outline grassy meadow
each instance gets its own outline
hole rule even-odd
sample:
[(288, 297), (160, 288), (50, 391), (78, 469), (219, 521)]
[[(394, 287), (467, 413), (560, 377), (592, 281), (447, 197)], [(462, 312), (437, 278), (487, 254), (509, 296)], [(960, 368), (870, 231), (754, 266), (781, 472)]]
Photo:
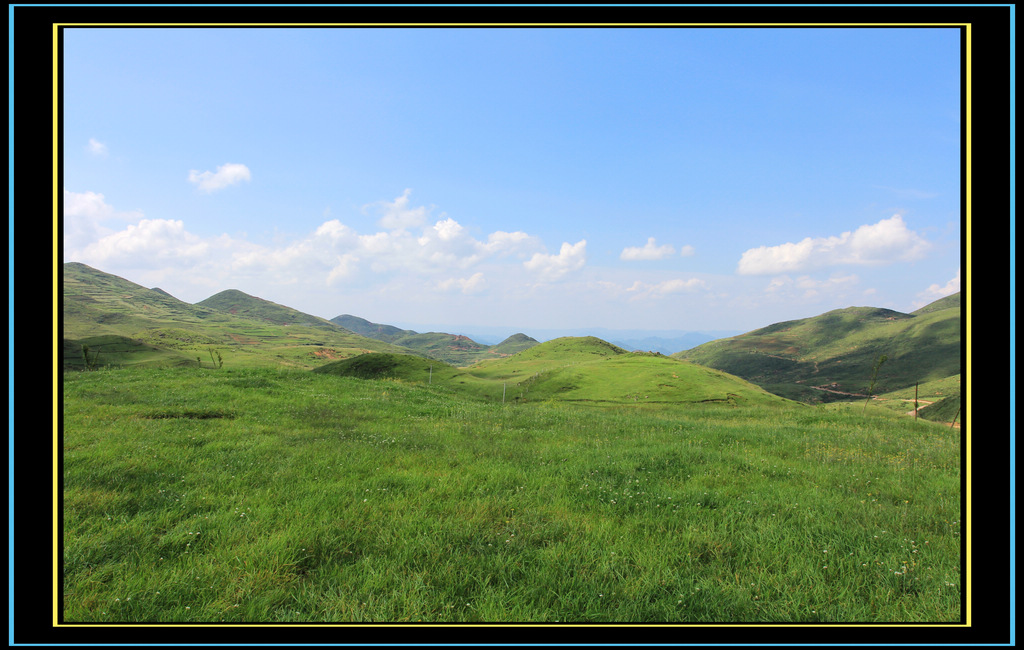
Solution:
[(297, 369), (225, 367), (125, 368), (63, 373), (62, 556), (63, 622), (955, 622), (961, 620), (961, 468), (960, 430), (876, 408), (833, 409), (787, 402), (621, 403), (603, 407), (549, 399), (514, 402), (437, 383), (343, 377)]

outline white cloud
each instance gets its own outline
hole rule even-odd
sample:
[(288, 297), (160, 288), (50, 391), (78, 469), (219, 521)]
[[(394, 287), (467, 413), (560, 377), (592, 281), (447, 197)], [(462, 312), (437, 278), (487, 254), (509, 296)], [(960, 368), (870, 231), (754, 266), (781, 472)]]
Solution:
[(108, 152), (107, 145), (99, 141), (94, 138), (90, 138), (89, 142), (86, 148), (91, 153), (98, 156), (106, 156)]
[(562, 244), (560, 251), (557, 255), (536, 253), (522, 265), (527, 269), (537, 274), (542, 281), (553, 281), (558, 279), (570, 272), (578, 270), (584, 266), (586, 261), (586, 240), (582, 240), (572, 245), (566, 242)]
[(819, 280), (807, 275), (801, 275), (794, 279), (786, 274), (772, 279), (764, 292), (772, 295), (793, 295), (798, 294), (803, 299), (812, 299), (824, 294), (833, 298), (843, 295), (840, 291), (851, 288), (859, 283), (860, 279), (856, 274), (836, 275), (823, 280)]
[(958, 268), (954, 277), (947, 281), (944, 285), (932, 284), (925, 290), (918, 295), (920, 299), (914, 303), (916, 308), (922, 307), (934, 301), (961, 291), (961, 270)]
[(218, 167), (216, 172), (205, 171), (201, 173), (194, 169), (189, 172), (188, 180), (197, 185), (200, 190), (208, 193), (219, 190), (242, 181), (251, 181), (251, 173), (247, 165), (235, 163), (227, 163)]
[(736, 273), (747, 275), (786, 273), (845, 264), (867, 265), (872, 264), (881, 264), (918, 259), (930, 248), (930, 243), (916, 233), (908, 229), (900, 214), (871, 225), (863, 225), (855, 231), (825, 238), (806, 238), (798, 242), (750, 249), (742, 254)]
[(465, 230), (459, 223), (450, 218), (448, 218), (443, 221), (439, 221), (432, 227), (442, 241), (450, 241), (458, 239), (464, 234)]
[[(492, 294), (501, 305), (547, 285), (556, 294), (560, 287), (544, 284), (585, 266), (586, 241), (564, 244), (556, 255), (545, 254), (541, 240), (522, 231), (501, 230), (474, 237), (469, 226), (445, 216), (412, 228), (413, 220), (403, 220), (404, 228), (363, 232), (337, 218), (324, 219), (302, 236), (282, 242), (258, 243), (224, 234), (212, 237), (190, 232), (188, 220), (146, 218), (140, 213), (132, 213), (136, 222), (84, 232), (77, 245), (66, 249), (65, 261), (79, 261), (150, 286), (160, 286), (186, 301), (201, 300), (224, 288), (236, 288), (299, 308), (304, 304), (323, 304), (314, 311), (337, 308), (339, 313), (356, 308), (354, 304), (403, 303), (432, 305), (440, 291), (455, 297), (470, 296), (477, 302)], [(65, 193), (65, 224), (109, 222), (122, 215), (97, 192)], [(387, 201), (399, 212), (427, 215), (429, 211), (403, 202)]]
[(646, 260), (658, 260), (666, 258), (675, 254), (675, 250), (673, 246), (667, 244), (662, 246), (657, 246), (654, 237), (650, 237), (645, 245), (641, 247), (628, 247), (624, 248), (620, 255), (620, 259), (629, 261)]
[(137, 224), (129, 224), (125, 229), (102, 237), (79, 252), (80, 260), (102, 266), (107, 265), (130, 266), (138, 268), (151, 268), (158, 264), (162, 265), (185, 266), (203, 258), (210, 252), (211, 242), (187, 232), (181, 220), (143, 219)]
[(357, 256), (350, 254), (337, 255), (336, 263), (330, 270), (326, 279), (326, 285), (332, 286), (351, 277), (356, 273), (359, 260)]
[(467, 278), (449, 278), (438, 283), (437, 287), (443, 291), (458, 290), (465, 294), (472, 294), (481, 292), (484, 288), (485, 282), (483, 272), (478, 272)]
[(428, 209), (424, 206), (409, 208), (411, 189), (405, 189), (402, 195), (389, 202), (384, 200), (364, 207), (376, 207), (381, 213), (378, 223), (381, 227), (391, 230), (403, 230), (423, 226), (427, 221)]
[(482, 272), (463, 277), (451, 275), (451, 271), (470, 269), (488, 260), (512, 254), (527, 255), (539, 246), (537, 240), (524, 232), (493, 232), (483, 241), (474, 238), (465, 226), (446, 216), (429, 226), (422, 222), (416, 233), (411, 226), (423, 221), (428, 212), (425, 208), (409, 206), (408, 191), (396, 200), (376, 203), (384, 212), (381, 225), (392, 229), (363, 235), (337, 219), (326, 220), (309, 235), (282, 248), (252, 246), (234, 255), (233, 268), (251, 273), (263, 272), (278, 279), (289, 277), (325, 278), (328, 285), (352, 284), (359, 276), (363, 284), (369, 281), (361, 274), (370, 273), (377, 275), (376, 281), (385, 281), (392, 275), (404, 277), (404, 285), (420, 282), (420, 286), (471, 293), (481, 291), (485, 285)]
[(703, 280), (696, 278), (685, 279), (677, 278), (652, 284), (638, 281), (625, 291), (635, 293), (631, 300), (646, 298), (660, 298), (673, 294), (691, 292), (701, 289), (706, 289), (707, 285)]
[(517, 251), (528, 250), (539, 246), (539, 242), (533, 237), (522, 231), (509, 232), (501, 231), (497, 231), (488, 235), (486, 243), (480, 242), (480, 247), (482, 252), (487, 255), (503, 255), (512, 253)]
[(63, 245), (66, 259), (91, 243), (114, 232), (106, 224), (112, 220), (129, 221), (137, 221), (143, 217), (142, 213), (137, 211), (127, 212), (119, 212), (107, 203), (103, 194), (90, 191), (78, 193), (63, 189)]
[(65, 219), (83, 218), (96, 221), (113, 217), (115, 213), (113, 207), (106, 203), (104, 195), (99, 193), (89, 191), (81, 193), (71, 192), (64, 188), (63, 193), (63, 215)]

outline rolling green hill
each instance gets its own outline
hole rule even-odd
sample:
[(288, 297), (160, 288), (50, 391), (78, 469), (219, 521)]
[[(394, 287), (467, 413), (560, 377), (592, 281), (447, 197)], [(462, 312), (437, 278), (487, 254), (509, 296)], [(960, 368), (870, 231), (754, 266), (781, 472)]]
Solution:
[(387, 378), (442, 386), (471, 397), (493, 401), (518, 402), (557, 402), (611, 406), (650, 406), (663, 407), (702, 403), (718, 403), (732, 405), (781, 405), (787, 401), (737, 377), (722, 372), (658, 354), (629, 352), (595, 337), (565, 337), (533, 346), (517, 354), (500, 359), (482, 361), (467, 368), (460, 368), (410, 355), (374, 353), (334, 362), (318, 368), (314, 372), (365, 379)]
[(65, 263), (63, 269), (61, 363), (65, 369), (83, 368), (87, 363), (81, 348), (86, 344), (97, 365), (205, 365), (254, 366), (277, 366), (312, 368), (331, 361), (373, 351), (410, 352), (405, 349), (353, 333), (324, 320), (236, 291), (225, 291), (194, 305), (175, 298), (162, 290), (147, 288), (122, 278), (79, 263)]
[(352, 315), (340, 315), (329, 321), (362, 335), (397, 345), (423, 356), (459, 366), (467, 366), (482, 360), (503, 357), (520, 351), (538, 343), (536, 340), (524, 334), (514, 334), (499, 344), (492, 346), (481, 344), (465, 336), (439, 332), (420, 333), (370, 321)]
[(330, 322), (364, 336), (391, 343), (403, 337), (418, 334), (414, 331), (402, 329), (389, 325), (373, 323), (365, 319), (355, 316), (344, 314), (331, 319)]
[[(811, 403), (863, 398), (871, 388), (872, 370), (884, 354), (872, 393), (877, 395), (960, 374), (960, 294), (954, 294), (910, 314), (869, 307), (842, 308), (816, 317), (782, 322), (735, 337), (714, 341), (668, 357), (659, 354), (631, 352), (596, 337), (565, 337), (542, 343), (519, 333), (492, 347), (461, 336), (436, 332), (421, 334), (342, 315), (331, 322), (233, 289), (191, 305), (157, 289), (150, 289), (79, 263), (64, 264), (62, 364), (66, 369), (112, 365), (280, 366), (311, 369), (374, 352), (385, 355), (332, 366), (334, 373), (356, 376), (373, 371), (406, 381), (429, 380), (477, 397), (515, 401), (549, 400), (601, 404), (665, 404), (689, 402), (770, 402), (777, 396)], [(338, 320), (392, 341), (386, 342), (341, 327)]]
[(959, 393), (946, 397), (930, 405), (921, 408), (918, 412), (922, 418), (938, 422), (950, 422), (963, 421), (965, 415), (962, 409), (961, 396)]
[(225, 290), (195, 304), (198, 306), (229, 313), (235, 315), (282, 326), (301, 325), (322, 329), (333, 332), (343, 328), (325, 319), (307, 314), (273, 302), (247, 294), (238, 290)]
[(630, 352), (596, 337), (563, 337), (537, 345), (505, 359), (480, 363), (468, 369), (468, 373), (478, 378), (507, 382), (511, 399), (526, 401), (546, 400), (607, 405), (670, 405), (713, 402), (755, 404), (780, 403), (784, 401), (752, 384), (729, 374), (658, 354)]
[(921, 315), (936, 311), (940, 311), (946, 309), (961, 309), (961, 295), (958, 291), (957, 293), (945, 297), (931, 303), (913, 312), (914, 315)]
[(345, 377), (353, 377), (361, 379), (399, 379), (410, 382), (433, 383), (435, 378), (440, 384), (458, 375), (458, 370), (447, 364), (415, 355), (387, 353), (368, 353), (354, 357), (329, 363), (314, 369), (313, 372)]
[(504, 355), (514, 354), (538, 345), (539, 341), (527, 335), (518, 333), (510, 336), (500, 343), (493, 346), (489, 349), (489, 352)]
[(877, 394), (959, 374), (961, 370), (961, 321), (959, 293), (908, 314), (879, 308), (855, 307), (831, 311), (816, 317), (778, 323), (735, 337), (711, 342), (673, 356), (740, 376), (778, 395), (809, 402), (819, 402), (863, 397), (871, 390), (872, 370), (884, 354), (886, 358), (879, 368), (873, 392)]
[(398, 339), (393, 344), (413, 350), (422, 355), (456, 365), (469, 365), (483, 357), (488, 351), (489, 347), (478, 343), (464, 336), (436, 332), (412, 334)]

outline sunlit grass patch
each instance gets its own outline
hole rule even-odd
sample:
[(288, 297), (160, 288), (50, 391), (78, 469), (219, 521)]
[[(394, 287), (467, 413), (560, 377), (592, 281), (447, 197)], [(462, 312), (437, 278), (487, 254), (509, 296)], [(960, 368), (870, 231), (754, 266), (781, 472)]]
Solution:
[[(586, 408), (562, 404), (505, 404), (465, 399), (446, 387), (343, 378), (291, 371), (225, 369), (129, 370), (66, 375), (64, 383), (62, 567), (64, 618), (69, 621), (589, 621), (951, 621), (960, 619), (960, 491), (959, 432), (934, 425), (796, 405), (776, 408), (700, 405), (654, 411)], [(222, 413), (231, 417), (145, 417), (151, 414)]]

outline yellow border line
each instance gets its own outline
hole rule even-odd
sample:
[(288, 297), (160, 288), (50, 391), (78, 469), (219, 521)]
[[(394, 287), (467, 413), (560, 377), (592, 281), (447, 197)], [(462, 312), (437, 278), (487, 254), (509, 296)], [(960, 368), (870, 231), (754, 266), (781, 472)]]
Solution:
[[(966, 30), (966, 52), (966, 162), (965, 166), (967, 242), (967, 376), (971, 376), (971, 23), (602, 23), (273, 23), (53, 23), (53, 233), (54, 271), (59, 260), (57, 163), (58, 145), (59, 86), (57, 80), (59, 54), (57, 46), (59, 29), (71, 27), (146, 27), (179, 28), (187, 27), (260, 28), (318, 27), (323, 28), (351, 27), (426, 28), (442, 27), (449, 28), (494, 27), (537, 28), (546, 27), (577, 28), (595, 27), (612, 28), (647, 27), (667, 28), (680, 27), (768, 28), (847, 27), (889, 28), (949, 27)], [(834, 627), (971, 627), (971, 409), (967, 408), (963, 422), (967, 430), (966, 453), (967, 473), (965, 498), (967, 527), (966, 614), (964, 623), (880, 623), (858, 622), (834, 623), (570, 623), (561, 624), (545, 623), (210, 623), (167, 623), (162, 626), (187, 627), (546, 627), (725, 627)], [(58, 613), (58, 549), (57, 459), (57, 388), (59, 348), (57, 344), (58, 304), (57, 279), (54, 273), (53, 282), (53, 561), (53, 627), (160, 627), (159, 623), (60, 623)], [(971, 403), (971, 381), (967, 385), (967, 406)]]
[(58, 427), (61, 421), (58, 412), (60, 346), (61, 334), (58, 330), (60, 319), (58, 309), (63, 291), (59, 291), (57, 270), (60, 266), (60, 251), (59, 242), (62, 236), (59, 230), (59, 189), (58, 185), (59, 173), (58, 163), (59, 153), (59, 106), (58, 102), (59, 84), (59, 60), (58, 40), (59, 26), (54, 24), (52, 28), (52, 103), (53, 130), (52, 134), (53, 196), (53, 258), (54, 262), (53, 275), (53, 343), (54, 347), (53, 366), (53, 410), (54, 434), (52, 447), (53, 461), (53, 560), (54, 564), (53, 587), (53, 626), (59, 626), (59, 595), (62, 591), (59, 584), (58, 571), (60, 560), (57, 555), (59, 547), (58, 531), (62, 529), (59, 518), (58, 485), (59, 466), (58, 445), (60, 438)]
[(854, 27), (949, 27), (960, 28), (969, 27), (970, 23), (772, 23), (375, 23), (272, 23), (126, 23), (106, 22), (104, 23), (54, 23), (54, 27), (165, 27), (169, 28), (190, 27), (262, 27), (268, 29), (290, 27), (422, 27), (427, 28), (442, 27), (451, 28), (474, 27), (599, 27), (612, 28), (635, 27), (732, 27), (767, 27), (778, 28), (831, 27), (835, 28)]
[(964, 126), (965, 132), (965, 167), (964, 172), (966, 248), (966, 280), (967, 288), (966, 311), (966, 365), (966, 375), (968, 379), (966, 390), (966, 398), (963, 404), (966, 408), (962, 422), (961, 431), (966, 430), (966, 438), (963, 442), (965, 450), (965, 492), (963, 499), (965, 510), (966, 543), (965, 552), (965, 577), (966, 591), (965, 622), (967, 627), (971, 626), (972, 617), (971, 600), (972, 570), (971, 537), (972, 528), (971, 491), (971, 374), (971, 208), (972, 204), (971, 183), (972, 160), (971, 153), (971, 70), (971, 25), (967, 24), (965, 31), (965, 86), (964, 90), (965, 106)]

